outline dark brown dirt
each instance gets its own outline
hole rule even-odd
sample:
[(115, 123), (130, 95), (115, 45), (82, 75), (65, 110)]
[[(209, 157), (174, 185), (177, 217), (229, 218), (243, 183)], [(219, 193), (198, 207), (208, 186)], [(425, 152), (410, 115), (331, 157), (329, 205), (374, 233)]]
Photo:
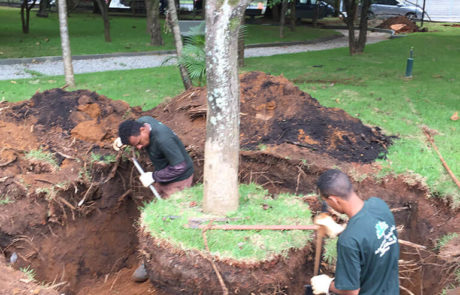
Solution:
[(408, 19), (407, 17), (403, 16), (398, 16), (390, 18), (387, 19), (376, 28), (390, 29), (394, 30), (396, 34), (406, 33), (419, 32), (420, 28), (416, 25), (416, 23)]
[[(197, 171), (195, 181), (201, 181), (202, 173), (206, 108), (205, 89), (195, 88), (152, 110), (145, 112), (86, 90), (68, 92), (57, 89), (38, 93), (23, 103), (0, 103), (0, 197), (9, 200), (0, 206), (0, 250), (7, 259), (15, 251), (19, 257), (15, 268), (30, 266), (36, 271), (38, 280), (60, 285), (56, 289), (67, 294), (163, 294), (158, 289), (165, 289), (169, 294), (196, 293), (194, 288), (214, 294), (221, 291), (208, 260), (199, 254), (182, 252), (143, 234), (137, 227), (138, 207), (152, 199), (151, 193), (139, 186), (134, 169), (128, 160), (119, 156), (111, 163), (103, 162), (104, 156), (114, 155), (111, 145), (120, 121), (146, 114), (152, 115), (172, 128), (183, 141), (193, 158)], [(256, 72), (241, 76), (241, 142), (240, 181), (257, 182), (274, 194), (285, 192), (308, 194), (314, 192), (316, 178), (321, 172), (331, 167), (339, 167), (351, 175), (360, 194), (365, 198), (375, 195), (387, 201), (392, 208), (407, 208), (394, 214), (402, 228), (401, 238), (425, 246), (429, 249), (416, 251), (410, 247), (402, 246), (402, 259), (415, 261), (404, 274), (403, 285), (416, 294), (435, 294), (453, 280), (453, 272), (458, 265), (458, 253), (440, 256), (432, 250), (437, 240), (445, 234), (459, 231), (460, 212), (450, 210), (447, 205), (434, 198), (428, 199), (429, 191), (412, 178), (402, 176), (379, 179), (375, 177), (380, 167), (371, 163), (379, 156), (383, 156), (391, 140), (376, 127), (366, 126), (340, 109), (323, 108), (316, 100), (300, 90), (283, 77), (275, 77)], [(239, 287), (239, 294), (297, 294), (312, 274), (310, 248), (308, 244), (300, 256), (295, 254), (285, 260), (278, 258), (268, 262), (246, 265), (217, 261), (228, 287), (234, 291)], [(135, 284), (128, 279), (138, 262), (138, 249), (147, 262), (151, 280), (155, 285), (149, 283)], [(58, 166), (26, 156), (29, 151), (39, 149), (53, 155)], [(8, 275), (0, 285), (10, 295), (18, 286), (16, 276)], [(181, 280), (175, 266), (194, 279), (188, 283)], [(320, 209), (315, 198), (304, 197), (314, 211)], [(139, 160), (146, 170), (153, 169), (143, 154)], [(261, 280), (254, 281), (249, 270), (254, 270)], [(446, 249), (456, 246), (453, 241)]]

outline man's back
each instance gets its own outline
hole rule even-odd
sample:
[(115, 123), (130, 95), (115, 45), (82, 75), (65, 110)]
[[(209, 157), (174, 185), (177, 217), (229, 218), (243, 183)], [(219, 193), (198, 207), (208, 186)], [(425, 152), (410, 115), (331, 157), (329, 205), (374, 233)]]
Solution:
[(377, 198), (371, 198), (364, 203), (363, 208), (355, 215), (350, 219), (346, 229), (339, 237), (337, 245), (338, 257), (335, 281), (335, 288), (342, 290), (351, 290), (360, 289), (360, 294), (399, 294), (398, 260), (399, 258), (399, 247), (394, 217), (385, 202)]

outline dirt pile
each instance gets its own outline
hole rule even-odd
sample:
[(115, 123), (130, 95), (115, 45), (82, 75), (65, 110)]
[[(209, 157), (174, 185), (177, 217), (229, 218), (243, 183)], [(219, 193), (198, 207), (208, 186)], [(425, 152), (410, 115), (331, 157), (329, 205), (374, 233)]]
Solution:
[(418, 32), (421, 30), (420, 29), (415, 23), (404, 16), (398, 16), (390, 18), (387, 19), (376, 28), (389, 29), (394, 30), (396, 34), (407, 33)]
[[(363, 125), (359, 119), (352, 117), (341, 109), (324, 107), (308, 94), (303, 92), (282, 76), (273, 76), (260, 72), (253, 72), (240, 75), (240, 102), (240, 136), (241, 150), (252, 150), (263, 149), (265, 145), (278, 145), (286, 143), (291, 146), (298, 146), (321, 154), (325, 154), (341, 161), (367, 163), (373, 162), (377, 157), (384, 157), (387, 148), (391, 143), (391, 138), (384, 135), (378, 127), (371, 127)], [(154, 109), (151, 114), (181, 134), (197, 146), (203, 146), (205, 136), (206, 94), (206, 88), (195, 88), (183, 93), (180, 97)]]

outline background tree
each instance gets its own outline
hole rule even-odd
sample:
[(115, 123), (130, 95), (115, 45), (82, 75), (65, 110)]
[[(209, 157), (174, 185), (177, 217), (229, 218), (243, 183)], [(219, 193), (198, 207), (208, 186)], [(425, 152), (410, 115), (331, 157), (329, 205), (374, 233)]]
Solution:
[(39, 4), (39, 9), (36, 15), (38, 16), (36, 17), (48, 17), (50, 2), (49, 0), (41, 0)]
[(110, 29), (110, 24), (108, 16), (108, 2), (107, 4), (105, 0), (96, 0), (97, 3), (102, 17), (103, 18), (104, 28), (104, 33), (105, 41), (107, 42), (111, 42)]
[[(343, 15), (349, 34), (349, 49), (350, 55), (358, 54), (363, 52), (364, 50), (367, 38), (368, 16), (368, 12), (370, 5), (370, 0), (343, 0), (344, 8), (345, 6), (346, 15), (347, 16)], [(360, 9), (359, 32), (358, 39), (356, 39), (355, 32), (355, 25), (354, 25), (358, 9)]]
[(21, 5), (21, 13), (22, 29), (23, 33), (27, 34), (29, 33), (30, 23), (30, 10), (35, 6), (36, 0), (32, 0), (34, 1), (30, 4), (29, 4), (28, 0), (23, 0), (22, 4)]
[(164, 44), (161, 33), (160, 16), (160, 0), (145, 0), (146, 13), (147, 19), (147, 31), (150, 36), (150, 44), (154, 46), (159, 46)]
[(237, 210), (239, 204), (238, 183), (239, 148), (239, 110), (240, 92), (237, 63), (237, 57), (238, 37), (241, 23), (241, 19), (250, 0), (207, 0), (206, 5), (206, 46), (207, 98), (208, 104), (204, 170), (204, 191), (203, 206), (205, 211), (216, 214), (223, 214)]
[[(176, 54), (179, 61), (182, 58), (183, 44), (179, 26), (176, 5), (174, 0), (168, 0), (168, 6), (167, 19), (172, 30), (174, 38), (176, 50)], [(183, 84), (185, 89), (192, 87), (192, 83), (189, 75), (186, 68), (183, 64), (179, 63), (179, 68)]]
[(65, 76), (66, 86), (75, 87), (73, 68), (72, 64), (70, 44), (68, 31), (67, 12), (67, 5), (66, 0), (58, 0), (58, 6), (59, 22), (61, 42), (63, 60)]

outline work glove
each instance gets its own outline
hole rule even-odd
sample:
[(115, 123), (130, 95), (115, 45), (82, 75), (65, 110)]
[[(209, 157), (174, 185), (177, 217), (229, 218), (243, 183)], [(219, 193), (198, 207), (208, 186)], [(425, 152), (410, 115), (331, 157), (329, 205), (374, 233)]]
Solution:
[(329, 289), (331, 284), (334, 279), (335, 278), (332, 278), (327, 275), (324, 274), (322, 275), (315, 276), (311, 278), (311, 284), (313, 291), (314, 294), (329, 294)]
[(141, 182), (144, 187), (148, 187), (154, 183), (156, 181), (153, 178), (153, 172), (144, 172), (146, 173), (142, 173), (139, 178)]
[(314, 224), (316, 224), (322, 226), (326, 229), (326, 233), (330, 238), (334, 238), (344, 230), (343, 226), (336, 223), (333, 218), (326, 213), (321, 213), (315, 217), (314, 220)]
[(121, 149), (125, 146), (122, 142), (120, 137), (119, 137), (115, 139), (112, 145), (113, 149), (118, 152)]

